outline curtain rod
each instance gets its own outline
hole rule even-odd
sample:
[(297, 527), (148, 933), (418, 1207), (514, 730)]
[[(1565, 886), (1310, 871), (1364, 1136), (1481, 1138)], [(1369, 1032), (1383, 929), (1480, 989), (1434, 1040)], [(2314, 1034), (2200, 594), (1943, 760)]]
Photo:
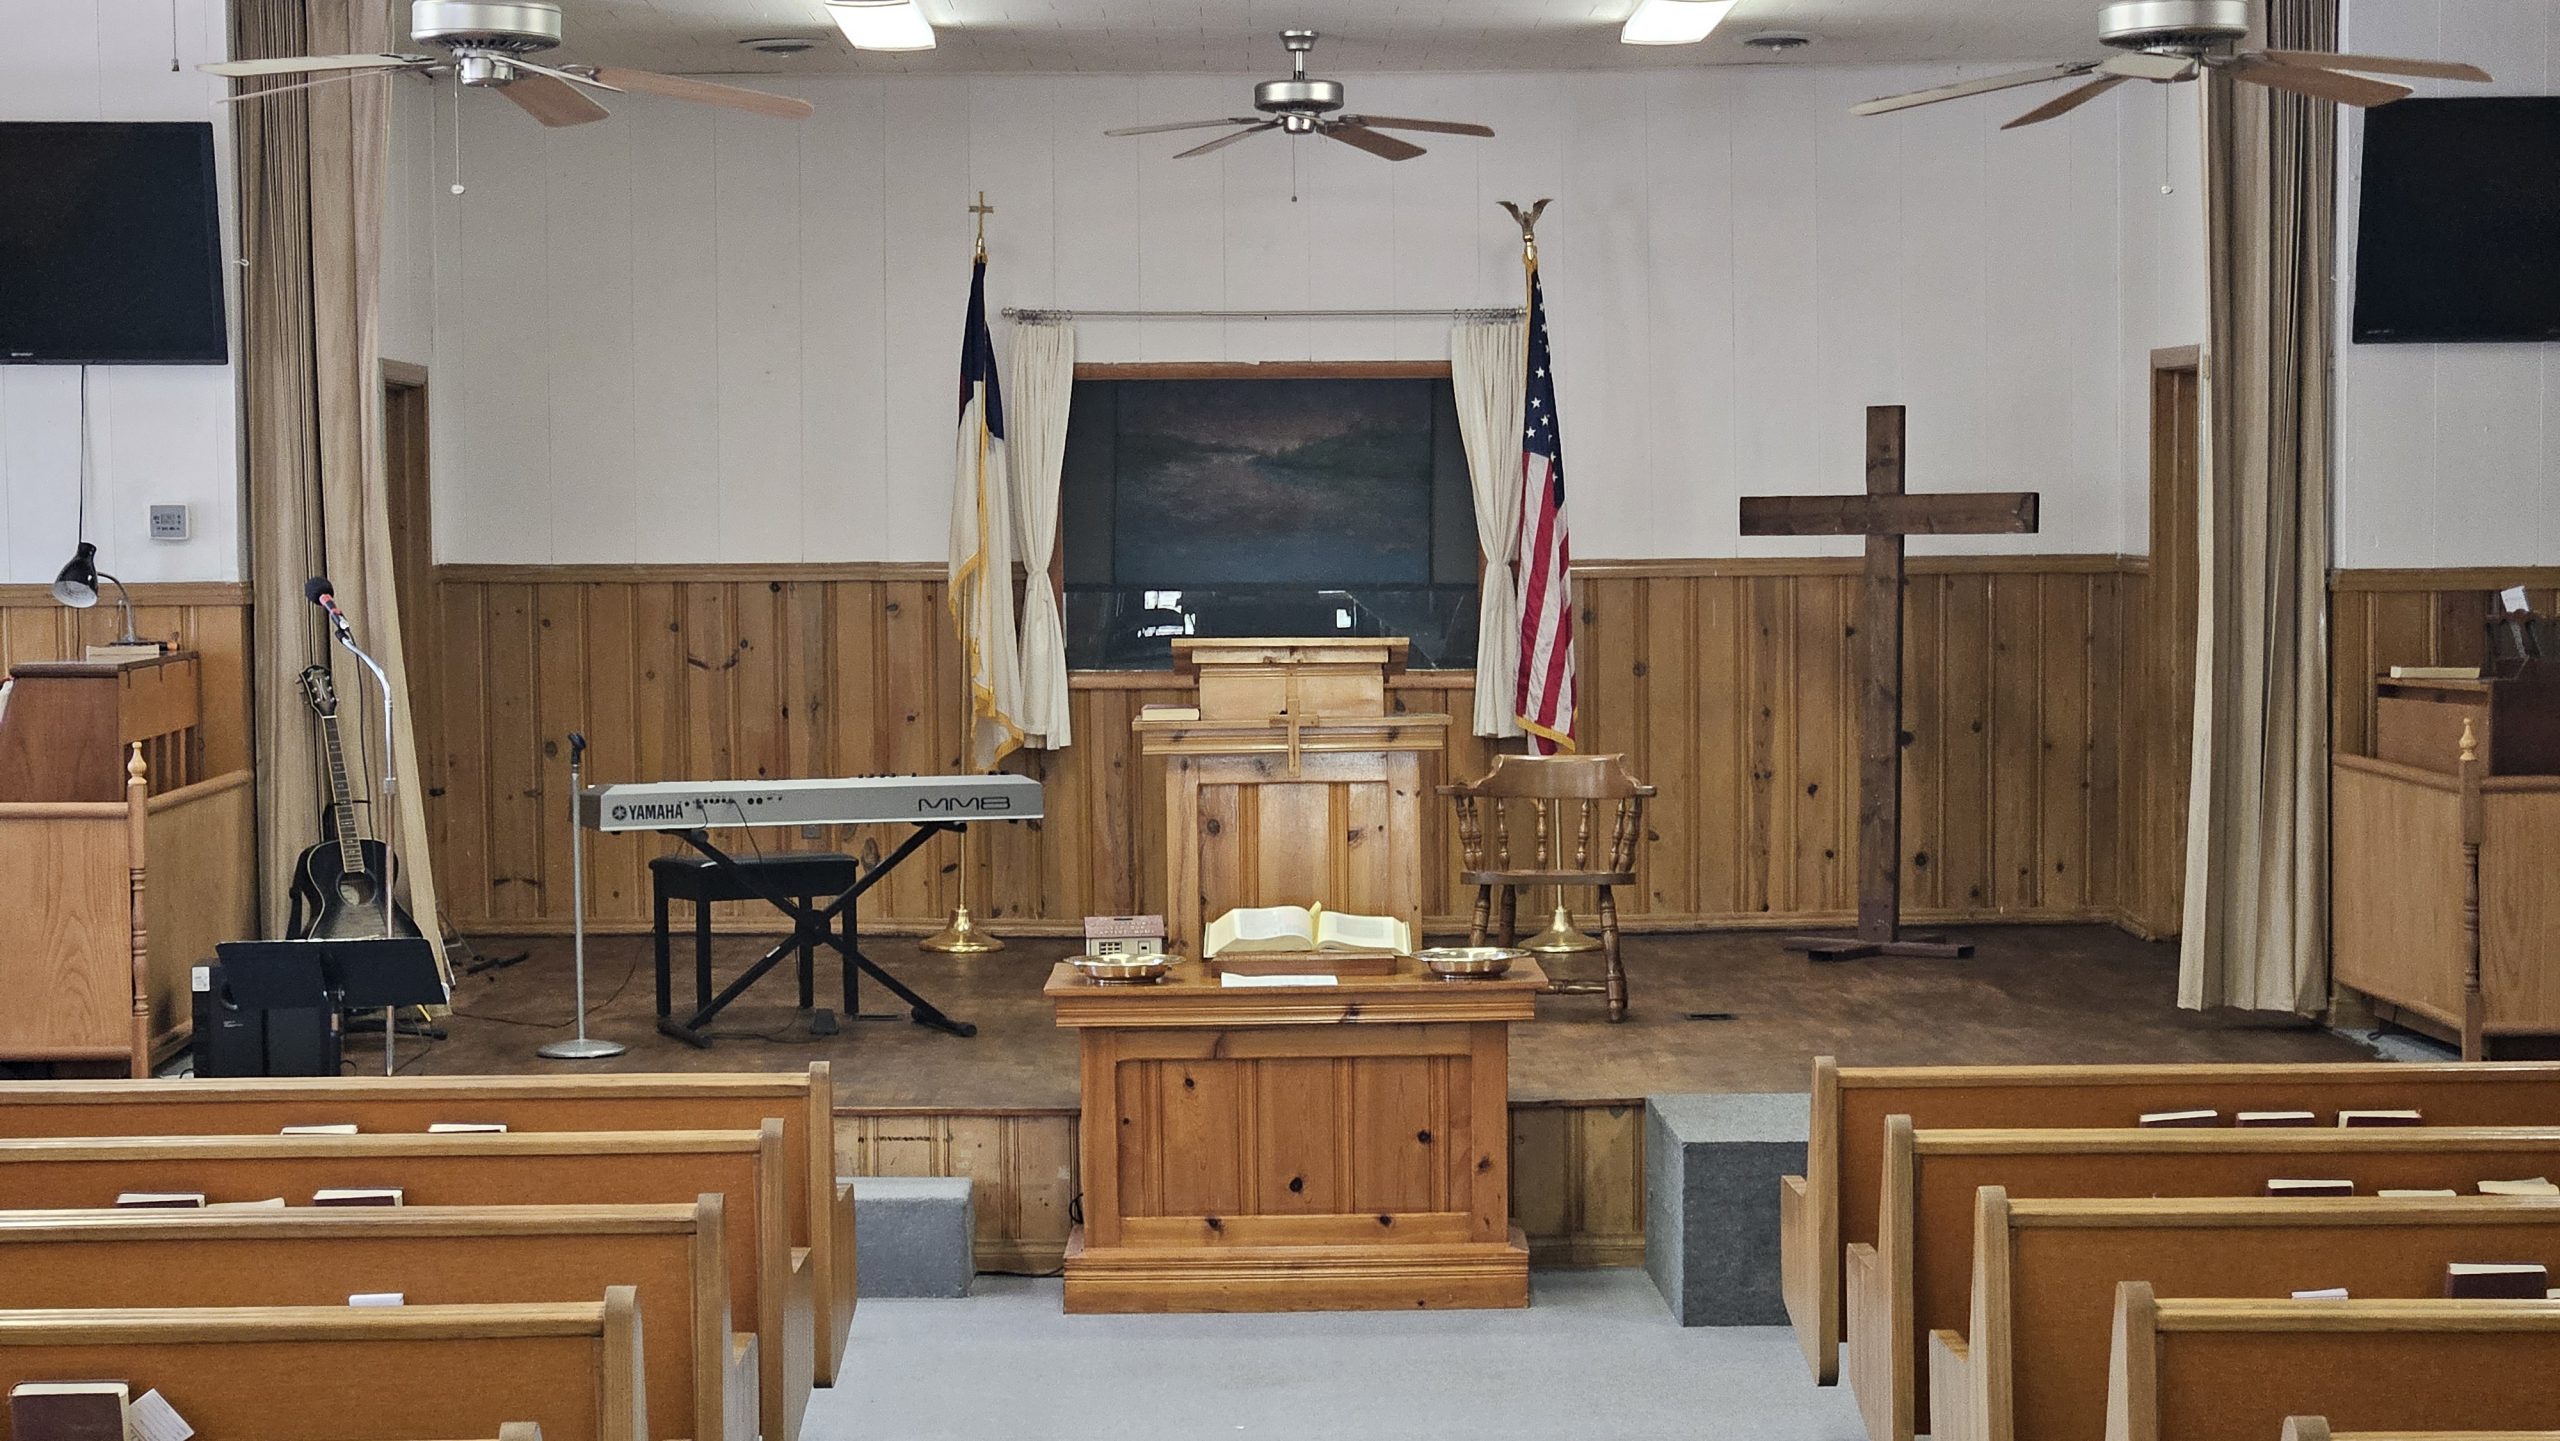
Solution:
[(1081, 319), (1103, 320), (1178, 319), (1229, 320), (1238, 319), (1444, 319), (1482, 321), (1518, 320), (1525, 312), (1519, 307), (1478, 308), (1336, 309), (1068, 309), (1007, 307), (1001, 312), (1006, 318), (1023, 323), (1052, 323)]

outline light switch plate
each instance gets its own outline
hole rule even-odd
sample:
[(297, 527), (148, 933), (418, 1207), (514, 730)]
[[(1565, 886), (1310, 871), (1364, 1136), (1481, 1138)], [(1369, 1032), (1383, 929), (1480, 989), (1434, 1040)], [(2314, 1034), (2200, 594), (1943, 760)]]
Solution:
[(184, 541), (190, 538), (190, 518), (188, 505), (180, 504), (154, 504), (149, 507), (149, 536), (154, 541)]

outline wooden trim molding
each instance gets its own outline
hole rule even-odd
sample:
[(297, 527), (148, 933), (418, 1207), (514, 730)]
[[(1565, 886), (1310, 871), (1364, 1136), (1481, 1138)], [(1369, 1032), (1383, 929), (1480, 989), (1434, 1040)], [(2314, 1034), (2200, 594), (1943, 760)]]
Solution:
[[(135, 607), (217, 606), (249, 604), (249, 588), (245, 582), (227, 581), (129, 583), (126, 588)], [(50, 608), (58, 606), (46, 584), (0, 584), (0, 608)]]
[[(815, 583), (841, 581), (943, 581), (948, 574), (945, 561), (920, 560), (860, 562), (517, 564), (479, 562), (441, 563), (434, 568), (437, 582), (451, 584), (656, 584)], [(1857, 556), (1588, 558), (1573, 563), (1576, 578), (1714, 578), (1748, 576), (1852, 576), (1862, 565)], [(2108, 553), (1913, 555), (1907, 565), (1913, 574), (2123, 574), (2148, 570), (2148, 556)], [(26, 604), (52, 603), (43, 586), (0, 587), (0, 604), (9, 604), (12, 592), (27, 591)], [(214, 601), (155, 598), (152, 604), (219, 603)], [(231, 586), (237, 599), (245, 601), (245, 586)], [(145, 587), (135, 586), (136, 604), (143, 603)], [(2447, 572), (2408, 572), (2412, 575), (2459, 574)]]
[(2535, 588), (2560, 588), (2560, 565), (2522, 565), (2510, 567), (2404, 568), (2332, 569), (2329, 579), (2332, 592), (2349, 593), (2388, 592), (2489, 591), (2520, 584)]
[[(1588, 559), (1574, 561), (1572, 571), (1576, 580), (1634, 578), (1672, 579), (1765, 576), (1854, 576), (1861, 573), (1863, 562), (1857, 555), (1777, 557), (1767, 556)], [(1906, 568), (1913, 574), (2118, 574), (2148, 570), (2148, 557), (2106, 553), (2066, 553), (2058, 554), (2017, 554), (1917, 555), (1909, 557)]]
[(816, 583), (847, 581), (944, 581), (948, 574), (948, 562), (933, 560), (905, 561), (652, 564), (640, 562), (582, 564), (439, 563), (434, 578), (441, 584), (667, 584)]

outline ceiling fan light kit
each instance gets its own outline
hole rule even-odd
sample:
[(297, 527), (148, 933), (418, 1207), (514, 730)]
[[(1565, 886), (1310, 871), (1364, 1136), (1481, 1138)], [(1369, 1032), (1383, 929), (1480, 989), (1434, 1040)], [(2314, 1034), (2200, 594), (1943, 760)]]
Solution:
[(2409, 86), (2368, 78), (2377, 74), (2475, 82), (2492, 78), (2477, 66), (2459, 62), (2309, 51), (2239, 49), (2250, 33), (2249, 0), (2113, 0), (2099, 12), (2099, 40), (2119, 53), (2105, 59), (2064, 63), (1959, 82), (1853, 105), (1853, 114), (1875, 115), (2065, 78), (2083, 82), (2007, 123), (2004, 130), (2036, 124), (2067, 114), (2132, 79), (2170, 85), (2192, 80), (2209, 70), (2219, 70), (2234, 80), (2359, 107), (2383, 105), (2412, 94)]
[(1641, 0), (1621, 28), (1621, 44), (1674, 46), (1701, 43), (1727, 19), (1738, 0)]
[(851, 44), (859, 49), (896, 52), (922, 51), (935, 48), (936, 36), (933, 26), (912, 0), (827, 0), (828, 13)]
[(1103, 132), (1110, 137), (1128, 137), (1207, 128), (1236, 127), (1227, 134), (1176, 153), (1172, 158), (1181, 159), (1208, 154), (1250, 137), (1276, 130), (1290, 136), (1320, 135), (1390, 161), (1407, 160), (1426, 153), (1425, 148), (1386, 132), (1396, 130), (1485, 137), (1495, 134), (1490, 127), (1473, 123), (1359, 114), (1335, 114), (1347, 100), (1342, 83), (1307, 75), (1307, 57), (1319, 35), (1311, 29), (1282, 30), (1282, 41), (1293, 57), (1291, 77), (1256, 84), (1253, 105), (1264, 115), (1122, 127)]

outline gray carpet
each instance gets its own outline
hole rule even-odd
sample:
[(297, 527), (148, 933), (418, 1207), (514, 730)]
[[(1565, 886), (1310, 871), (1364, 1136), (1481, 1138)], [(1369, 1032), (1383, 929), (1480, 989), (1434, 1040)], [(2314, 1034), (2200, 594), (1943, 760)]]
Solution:
[(1060, 1313), (1060, 1282), (981, 1277), (970, 1299), (950, 1301), (863, 1300), (856, 1313), (846, 1377), (811, 1403), (808, 1441), (1045, 1438), (1064, 1441), (1201, 1441), (1205, 1438), (1321, 1437), (1328, 1441), (1646, 1441), (1710, 1437), (1754, 1441), (1854, 1441), (1862, 1434), (1848, 1393), (1814, 1387), (1792, 1335), (1783, 1329), (1680, 1329), (1641, 1270), (1538, 1273), (1528, 1311), (1240, 1316), (1068, 1317)]

